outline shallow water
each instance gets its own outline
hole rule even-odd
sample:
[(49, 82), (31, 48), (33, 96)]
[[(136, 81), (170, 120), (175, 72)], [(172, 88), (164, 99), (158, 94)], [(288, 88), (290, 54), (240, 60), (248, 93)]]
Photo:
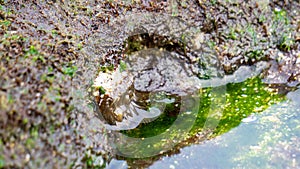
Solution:
[[(300, 106), (299, 102), (300, 96), (300, 88), (297, 91), (288, 93), (288, 100), (272, 105), (264, 111), (258, 114), (254, 114), (256, 120), (241, 123), (238, 127), (232, 129), (228, 132), (213, 139), (205, 141), (200, 144), (192, 145), (181, 149), (179, 154), (176, 154), (169, 157), (163, 157), (148, 168), (223, 168), (292, 168), (300, 168), (300, 162), (299, 160), (300, 156)], [(127, 168), (128, 166), (126, 161), (118, 160), (113, 160), (107, 168), (111, 168), (116, 165), (120, 168)]]
[(212, 140), (207, 141), (199, 145), (194, 145), (182, 149), (180, 154), (169, 157), (165, 157), (160, 161), (153, 164), (150, 168), (197, 168), (201, 165), (201, 168), (238, 168), (242, 167), (251, 168), (300, 168), (300, 119), (300, 107), (299, 103), (300, 95), (300, 88), (297, 91), (289, 93), (288, 96), (289, 100), (271, 106), (261, 113), (255, 115), (257, 120), (247, 123), (242, 123), (231, 131)]

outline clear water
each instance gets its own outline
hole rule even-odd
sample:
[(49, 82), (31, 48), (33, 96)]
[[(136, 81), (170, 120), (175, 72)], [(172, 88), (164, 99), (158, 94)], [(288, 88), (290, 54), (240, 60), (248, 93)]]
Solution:
[[(169, 157), (164, 157), (149, 167), (154, 169), (157, 168), (300, 168), (300, 121), (300, 89), (287, 94), (288, 100), (275, 104), (274, 104), (261, 113), (252, 115), (252, 120), (246, 120), (237, 127), (222, 135), (210, 140), (205, 141), (200, 144), (192, 145), (181, 149), (179, 154), (176, 154)], [(111, 168), (118, 165), (118, 168), (127, 168), (127, 161), (118, 160), (113, 160), (107, 168)]]

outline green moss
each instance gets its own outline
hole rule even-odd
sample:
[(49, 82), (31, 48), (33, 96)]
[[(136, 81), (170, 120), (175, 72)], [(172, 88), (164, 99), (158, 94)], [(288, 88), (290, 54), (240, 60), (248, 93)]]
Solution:
[(295, 28), (293, 27), (290, 19), (288, 16), (286, 11), (282, 9), (275, 9), (272, 18), (272, 27), (273, 32), (272, 32), (275, 36), (276, 37), (275, 42), (278, 48), (279, 49), (286, 52), (291, 50), (295, 44), (296, 39), (293, 37), (293, 33)]
[(28, 118), (24, 118), (22, 121), (22, 122), (24, 125), (28, 124), (29, 121)]
[(39, 53), (37, 49), (36, 50), (35, 46), (30, 46), (29, 50), (27, 52), (28, 54), (33, 55), (37, 55)]
[(104, 72), (104, 73), (113, 71), (114, 69), (114, 65), (110, 64), (111, 65), (102, 66), (100, 67), (99, 72)]
[(282, 34), (278, 42), (278, 45), (277, 45), (280, 50), (285, 51), (290, 51), (290, 50), (295, 43), (294, 39), (291, 38), (291, 34), (285, 34), (287, 33), (283, 34)]
[(11, 22), (8, 20), (1, 20), (0, 23), (1, 26), (5, 26), (6, 27), (10, 26)]
[(43, 74), (42, 74), (41, 78), (41, 82), (49, 82), (50, 84), (54, 82), (55, 78), (55, 76), (53, 74), (45, 73)]
[(263, 58), (264, 56), (264, 54), (262, 50), (252, 50), (254, 51), (250, 51), (246, 53), (246, 57), (247, 56), (251, 59), (259, 60)]
[(5, 166), (5, 162), (3, 157), (1, 155), (0, 158), (0, 168), (3, 168)]
[(106, 91), (102, 86), (99, 88), (100, 94), (105, 94), (106, 92)]
[(235, 30), (236, 29), (231, 28), (229, 33), (228, 38), (231, 39), (236, 40), (237, 38), (237, 34)]
[(249, 34), (251, 36), (254, 47), (255, 46), (257, 45), (257, 35), (258, 35), (257, 31), (256, 31), (254, 26), (250, 24), (249, 23), (246, 29), (247, 34)]
[(289, 21), (290, 23), (288, 16), (287, 18), (287, 14), (285, 10), (281, 9), (275, 9), (274, 12), (275, 16), (275, 20), (279, 21), (280, 22), (284, 22), (285, 24), (289, 24)]
[[(25, 51), (25, 58), (31, 58), (33, 62), (35, 62), (39, 60), (43, 63), (46, 63), (46, 59), (44, 57), (38, 50), (35, 46), (31, 45), (28, 50), (27, 48)], [(26, 39), (20, 39), (24, 41)], [(15, 37), (16, 39), (16, 36)]]
[(36, 144), (35, 139), (29, 138), (25, 141), (25, 144), (26, 148), (30, 149), (34, 148), (35, 144)]
[(73, 77), (75, 74), (78, 68), (75, 66), (68, 66), (63, 68), (63, 73), (66, 75), (70, 75), (68, 76)]
[(39, 134), (38, 129), (37, 127), (33, 127), (30, 131), (30, 136), (35, 139), (38, 138)]
[(12, 95), (10, 94), (7, 95), (8, 99), (8, 104), (10, 104), (10, 105), (14, 103), (14, 99)]
[(125, 71), (127, 67), (125, 62), (124, 61), (120, 61), (120, 69), (119, 67), (120, 72), (121, 72)]
[(216, 45), (216, 42), (215, 42), (211, 40), (208, 41), (208, 46), (212, 49), (214, 49)]
[(77, 49), (80, 50), (83, 48), (83, 44), (82, 43), (78, 43), (77, 45)]
[(57, 30), (52, 30), (51, 32), (52, 36), (57, 36), (58, 34)]

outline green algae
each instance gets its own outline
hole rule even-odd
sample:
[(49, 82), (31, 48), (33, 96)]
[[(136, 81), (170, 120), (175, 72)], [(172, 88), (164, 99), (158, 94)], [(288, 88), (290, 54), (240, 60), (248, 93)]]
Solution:
[(63, 68), (63, 73), (66, 75), (70, 75), (68, 76), (73, 77), (75, 74), (78, 68), (75, 66), (68, 66)]
[(266, 109), (273, 104), (277, 103), (284, 100), (284, 95), (278, 95), (275, 90), (272, 89), (263, 84), (259, 77), (248, 79), (248, 80), (242, 83), (230, 84), (227, 85), (227, 90), (226, 103), (223, 115), (218, 126), (214, 132), (218, 135), (227, 132), (231, 129), (239, 125), (242, 119), (252, 114), (253, 113), (257, 113), (261, 112)]
[(169, 116), (169, 114), (168, 112), (176, 111), (175, 108), (174, 104), (167, 104), (166, 107), (165, 112), (158, 118), (155, 121), (147, 123), (142, 123), (136, 128), (132, 130), (128, 130), (124, 131), (121, 132), (127, 135), (127, 136), (141, 138), (146, 137), (150, 137), (161, 134), (162, 133), (169, 129), (176, 119), (176, 116)]
[[(237, 126), (241, 123), (242, 119), (247, 117), (253, 113), (258, 113), (264, 110), (271, 105), (278, 102), (285, 100), (283, 96), (279, 95), (264, 84), (259, 77), (254, 77), (240, 83), (231, 83), (226, 85), (226, 91), (225, 95), (221, 95), (226, 100), (224, 105), (218, 105), (213, 102), (218, 99), (213, 93), (212, 95), (212, 88), (206, 88), (201, 91), (200, 98), (200, 104), (199, 111), (194, 114), (196, 119), (191, 130), (185, 133), (185, 137), (192, 137), (203, 130), (203, 127), (210, 113), (214, 113), (210, 111), (220, 111), (220, 109), (211, 109), (212, 105), (223, 107), (222, 115), (220, 119), (215, 119), (218, 123), (218, 125), (214, 131), (214, 136), (222, 134)], [(126, 131), (122, 131), (122, 133), (130, 137), (141, 138), (145, 138), (155, 136), (160, 134), (168, 130), (168, 129), (174, 122), (179, 115), (176, 116), (176, 113), (169, 113), (176, 110), (175, 109), (174, 104), (168, 104), (166, 107), (165, 112), (169, 112), (167, 113), (163, 113), (160, 117), (153, 121), (148, 123), (144, 123), (140, 124), (137, 128), (130, 130)], [(179, 134), (183, 134), (180, 131)], [(220, 95), (216, 96), (220, 97)]]
[[(241, 83), (230, 83), (225, 86), (227, 92), (224, 92), (224, 86), (205, 88), (200, 90), (199, 99), (194, 99), (194, 101), (198, 101), (200, 104), (192, 104), (195, 108), (189, 107), (178, 114), (176, 113), (171, 113), (174, 109), (174, 105), (170, 104), (166, 107), (165, 112), (158, 118), (153, 121), (146, 123), (142, 123), (135, 129), (123, 131), (115, 135), (118, 139), (114, 142), (120, 158), (125, 159), (129, 162), (134, 159), (138, 158), (146, 161), (149, 158), (157, 158), (161, 155), (171, 153), (178, 150), (182, 147), (210, 139), (227, 132), (240, 124), (244, 118), (248, 117), (254, 113), (258, 113), (263, 111), (274, 104), (282, 101), (285, 99), (284, 95), (278, 94), (275, 89), (269, 87), (261, 81), (260, 77), (252, 77)], [(181, 102), (180, 106), (184, 106), (189, 102)], [(174, 110), (178, 111), (178, 107)]]

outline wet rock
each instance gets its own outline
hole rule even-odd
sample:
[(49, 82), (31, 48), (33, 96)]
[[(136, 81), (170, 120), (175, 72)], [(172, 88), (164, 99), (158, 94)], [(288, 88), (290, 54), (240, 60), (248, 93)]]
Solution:
[(267, 83), (272, 84), (286, 84), (288, 88), (289, 87), (295, 87), (299, 85), (300, 83), (300, 65), (299, 52), (294, 50), (289, 53), (278, 52), (277, 54), (274, 54), (274, 59), (271, 63), (271, 66), (266, 73), (265, 79), (263, 80)]
[[(104, 122), (114, 126), (106, 127), (113, 130), (126, 130), (135, 128), (141, 123), (157, 117), (167, 110), (164, 110), (165, 104), (169, 103), (181, 105), (181, 97), (188, 96), (198, 95), (201, 88), (222, 86), (231, 83), (240, 83), (248, 78), (256, 76), (267, 67), (268, 64), (264, 62), (259, 63), (250, 67), (242, 66), (235, 72), (231, 75), (220, 77), (208, 76), (208, 79), (201, 79), (198, 75), (199, 71), (194, 71), (201, 68), (197, 64), (189, 63), (188, 59), (183, 59), (174, 53), (158, 49), (146, 49), (129, 55), (125, 62), (126, 64), (126, 69), (121, 71), (120, 67), (111, 73), (100, 72), (94, 83), (94, 87), (104, 87), (106, 94), (96, 93), (94, 94), (101, 99), (98, 101), (99, 107), (97, 114)], [(159, 98), (159, 95), (164, 96)], [(211, 74), (218, 74), (213, 72)]]
[[(97, 87), (110, 86), (104, 89), (108, 92), (101, 96), (99, 104), (100, 106), (99, 110), (105, 120), (110, 124), (115, 124), (121, 121), (120, 118), (135, 122), (131, 127), (130, 125), (126, 128), (135, 128), (139, 123), (145, 119), (154, 118), (158, 116), (162, 113), (162, 104), (167, 102), (174, 102), (180, 100), (180, 96), (191, 95), (195, 93), (198, 89), (194, 83), (198, 79), (196, 75), (192, 70), (186, 60), (182, 60), (172, 53), (156, 49), (150, 49), (134, 53), (127, 58), (126, 62), (126, 70), (122, 72), (118, 68), (109, 79), (109, 81), (102, 83), (101, 79), (106, 76), (105, 73), (101, 72), (94, 85)], [(175, 100), (171, 101), (173, 97)], [(166, 97), (172, 97), (169, 99)]]

